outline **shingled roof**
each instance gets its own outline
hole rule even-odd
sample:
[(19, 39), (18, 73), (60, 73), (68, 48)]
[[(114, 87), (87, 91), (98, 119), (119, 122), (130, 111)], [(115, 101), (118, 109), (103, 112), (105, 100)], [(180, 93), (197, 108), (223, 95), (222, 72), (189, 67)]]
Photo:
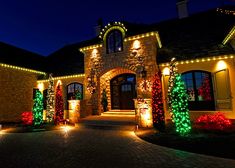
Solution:
[[(128, 31), (126, 33), (126, 37), (153, 31), (158, 31), (163, 47), (158, 49), (157, 58), (157, 63), (162, 63), (169, 62), (172, 57), (176, 57), (178, 60), (193, 59), (203, 57), (207, 57), (228, 54), (234, 54), (235, 52), (230, 44), (222, 45), (223, 40), (235, 24), (235, 15), (228, 15), (217, 11), (217, 9), (213, 9), (205, 12), (199, 13), (183, 19), (174, 19), (150, 25), (125, 22), (123, 22)], [(79, 50), (79, 48), (102, 43), (101, 39), (96, 36), (95, 38), (66, 46), (53, 53), (47, 57), (44, 57), (22, 49), (8, 45), (4, 43), (0, 43), (0, 62), (43, 71), (53, 73), (53, 76), (58, 76), (75, 74), (84, 73), (84, 55)], [(221, 8), (219, 9), (227, 9), (235, 11), (235, 6), (230, 6)]]
[(46, 60), (45, 57), (42, 56), (20, 48), (1, 42), (0, 43), (0, 63), (3, 63), (27, 68), (36, 70), (43, 71), (45, 70), (45, 64)]
[[(222, 45), (223, 40), (229, 32), (235, 25), (235, 15), (228, 15), (223, 13), (217, 12), (217, 9), (212, 10), (196, 14), (186, 18), (172, 20), (152, 25), (153, 29), (157, 30), (159, 32), (161, 41), (163, 46), (158, 52), (157, 59), (159, 63), (169, 62), (172, 57), (176, 57), (178, 61), (179, 60), (193, 59), (203, 57), (209, 57), (227, 54), (234, 54), (235, 52), (231, 45), (228, 42), (226, 45)], [(231, 7), (229, 8), (235, 11), (235, 7)]]

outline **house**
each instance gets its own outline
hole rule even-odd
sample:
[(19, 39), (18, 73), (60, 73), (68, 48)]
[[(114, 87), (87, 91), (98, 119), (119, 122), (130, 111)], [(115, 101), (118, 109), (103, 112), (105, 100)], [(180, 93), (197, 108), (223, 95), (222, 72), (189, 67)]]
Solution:
[[(95, 114), (99, 115), (104, 112), (101, 103), (102, 93), (105, 88), (108, 102), (108, 110), (121, 110), (128, 111), (136, 109), (133, 99), (142, 98), (151, 98), (151, 80), (155, 73), (161, 71), (162, 75), (161, 79), (162, 83), (164, 106), (166, 114), (166, 118), (170, 118), (167, 102), (167, 93), (169, 74), (169, 62), (174, 57), (176, 58), (178, 70), (182, 75), (189, 97), (190, 118), (193, 120), (201, 114), (212, 113), (219, 111), (223, 111), (226, 116), (230, 118), (235, 118), (235, 36), (235, 6), (227, 6), (188, 16), (184, 1), (179, 1), (178, 5), (180, 18), (149, 25), (124, 22), (113, 22), (103, 26), (101, 22), (97, 27), (98, 32), (96, 37), (90, 40), (79, 43), (66, 46), (45, 58), (40, 58), (36, 56), (38, 60), (27, 59), (21, 63), (15, 62), (8, 62), (1, 58), (1, 86), (8, 88), (8, 90), (1, 91), (1, 104), (0, 109), (1, 113), (0, 121), (19, 121), (19, 117), (22, 112), (30, 110), (30, 105), (32, 108), (32, 98), (33, 88), (37, 88), (43, 92), (46, 99), (48, 84), (48, 74), (52, 73), (55, 89), (58, 84), (62, 85), (65, 111), (64, 118), (69, 118), (73, 104), (72, 100), (76, 99), (75, 93), (79, 91), (82, 95), (79, 108), (81, 117)], [(17, 94), (22, 95), (24, 91), (21, 85), (29, 89), (28, 96), (20, 97)], [(18, 109), (18, 105), (28, 104), (28, 105)], [(26, 64), (27, 60), (32, 63)], [(26, 55), (22, 53), (22, 58)], [(36, 65), (30, 64), (36, 62)], [(40, 67), (36, 66), (44, 65)]]

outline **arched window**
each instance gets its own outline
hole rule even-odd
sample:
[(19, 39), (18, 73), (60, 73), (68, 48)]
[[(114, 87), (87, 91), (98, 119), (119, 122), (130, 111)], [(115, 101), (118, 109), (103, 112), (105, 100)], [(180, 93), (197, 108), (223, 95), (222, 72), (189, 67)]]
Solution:
[(122, 33), (118, 30), (114, 30), (110, 32), (107, 36), (106, 43), (107, 41), (107, 53), (112, 53), (119, 52), (123, 50), (122, 37)]
[(189, 109), (192, 110), (215, 110), (215, 106), (214, 99), (212, 83), (211, 74), (210, 72), (202, 71), (190, 71), (182, 74), (182, 78), (185, 83), (187, 92), (189, 96)]
[(67, 100), (77, 100), (75, 99), (79, 100), (82, 100), (83, 98), (83, 85), (79, 83), (72, 83), (68, 85), (67, 88)]

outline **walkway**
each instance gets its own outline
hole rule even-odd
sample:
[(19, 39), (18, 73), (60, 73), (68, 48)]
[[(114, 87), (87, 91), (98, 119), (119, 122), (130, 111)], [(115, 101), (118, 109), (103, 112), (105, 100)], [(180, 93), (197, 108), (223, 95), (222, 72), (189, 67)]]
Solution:
[(134, 167), (143, 168), (166, 168), (170, 167), (191, 168), (235, 168), (235, 160), (232, 160), (195, 154), (167, 148), (151, 144), (140, 139), (133, 134), (134, 122), (134, 118), (108, 117), (90, 117), (82, 120), (78, 127), (70, 130), (66, 132), (62, 130), (31, 133), (18, 133), (0, 134), (0, 164), (2, 168), (10, 167), (14, 168), (23, 167), (38, 167), (42, 168), (44, 167), (57, 168), (62, 167), (91, 168), (95, 167), (100, 168), (123, 168), (127, 167), (136, 168)]

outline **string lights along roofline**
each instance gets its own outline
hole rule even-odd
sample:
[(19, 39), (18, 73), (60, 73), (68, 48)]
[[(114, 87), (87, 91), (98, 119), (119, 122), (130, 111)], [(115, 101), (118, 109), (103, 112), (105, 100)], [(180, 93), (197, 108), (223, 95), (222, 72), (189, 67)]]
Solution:
[(1, 67), (9, 68), (17, 70), (29, 72), (39, 74), (46, 75), (46, 72), (39, 71), (35, 70), (22, 67), (12, 65), (1, 63), (0, 64)]

